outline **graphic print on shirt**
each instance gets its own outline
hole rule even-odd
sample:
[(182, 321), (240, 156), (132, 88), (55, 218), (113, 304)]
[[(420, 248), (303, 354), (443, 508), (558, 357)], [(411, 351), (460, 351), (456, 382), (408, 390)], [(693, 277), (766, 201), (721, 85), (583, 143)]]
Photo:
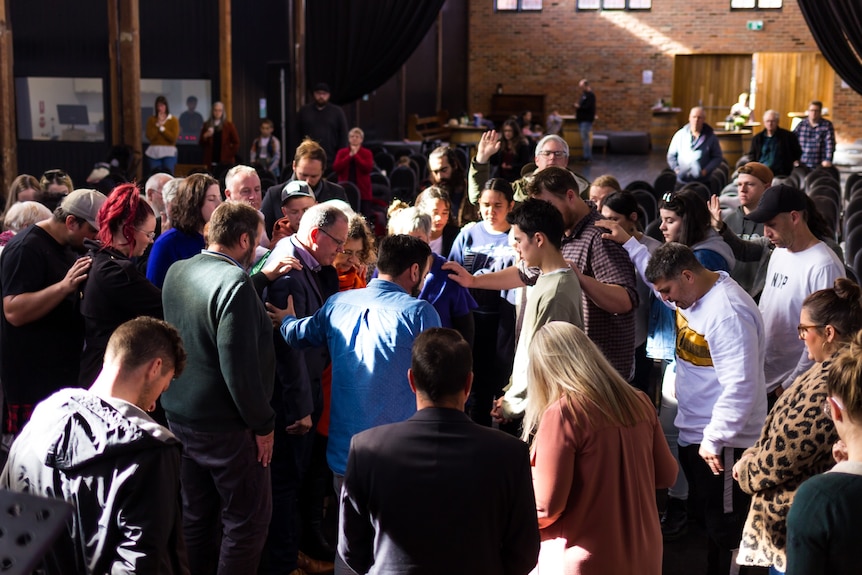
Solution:
[(677, 328), (676, 349), (677, 358), (700, 367), (711, 367), (713, 364), (708, 343), (703, 335), (691, 329), (685, 317), (678, 308), (676, 311), (676, 324)]
[(786, 285), (790, 277), (775, 271), (771, 280), (771, 286), (777, 289), (780, 289)]

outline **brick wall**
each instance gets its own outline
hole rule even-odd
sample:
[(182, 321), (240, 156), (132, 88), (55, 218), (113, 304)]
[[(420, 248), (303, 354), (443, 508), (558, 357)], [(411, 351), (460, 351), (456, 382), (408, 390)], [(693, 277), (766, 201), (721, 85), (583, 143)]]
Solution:
[[(470, 0), (468, 91), (471, 111), (488, 111), (491, 95), (499, 82), (507, 93), (546, 93), (548, 107), (559, 106), (562, 114), (573, 113), (572, 103), (578, 98), (577, 81), (588, 76), (599, 100), (600, 128), (610, 130), (630, 129), (649, 131), (651, 118), (648, 108), (661, 98), (672, 95), (673, 58), (674, 54), (781, 52), (812, 52), (818, 50), (795, 0), (785, 0), (781, 11), (729, 11), (729, 0), (654, 0), (652, 10), (647, 12), (575, 12), (575, 0), (545, 0), (542, 12), (494, 13), (492, 0)], [(835, 123), (838, 140), (845, 143), (862, 137), (862, 97), (849, 88), (840, 88), (841, 79), (836, 76), (831, 119)], [(757, 32), (746, 30), (747, 20), (763, 20), (765, 30)], [(644, 86), (641, 80), (643, 70), (653, 70), (653, 84)]]

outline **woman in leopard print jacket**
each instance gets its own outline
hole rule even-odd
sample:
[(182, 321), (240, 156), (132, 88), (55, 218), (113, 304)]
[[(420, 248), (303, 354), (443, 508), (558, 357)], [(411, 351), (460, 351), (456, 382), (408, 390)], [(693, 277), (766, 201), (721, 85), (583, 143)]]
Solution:
[(746, 451), (734, 467), (733, 474), (743, 491), (752, 495), (751, 507), (744, 528), (737, 561), (741, 565), (772, 567), (779, 572), (786, 571), (786, 518), (796, 491), (805, 480), (833, 467), (832, 448), (838, 437), (831, 419), (820, 409), (826, 399), (826, 377), (831, 361), (862, 326), (862, 289), (847, 278), (838, 278), (833, 288), (816, 291), (805, 299), (800, 316), (799, 336), (806, 344), (809, 356), (816, 363), (783, 393), (767, 417), (761, 436), (757, 443)]

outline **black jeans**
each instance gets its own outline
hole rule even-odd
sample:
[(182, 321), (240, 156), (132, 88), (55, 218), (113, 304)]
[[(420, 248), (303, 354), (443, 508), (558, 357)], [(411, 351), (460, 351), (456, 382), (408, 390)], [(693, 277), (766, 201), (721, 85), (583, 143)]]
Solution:
[(255, 572), (259, 563), (269, 524), (272, 505), (270, 471), (257, 461), (257, 446), (251, 430), (220, 432), (203, 432), (171, 421), (170, 429), (183, 444), (181, 476), (183, 507), (183, 530), (188, 551), (190, 570), (193, 574), (244, 575)]
[(732, 466), (741, 456), (745, 449), (724, 448), (722, 455), (725, 471), (715, 476), (709, 466), (698, 454), (700, 444), (696, 445), (679, 446), (679, 460), (689, 484), (689, 507), (697, 515), (702, 515), (708, 539), (708, 575), (728, 575), (730, 568), (733, 550), (739, 547), (743, 528), (750, 504), (750, 497), (742, 491), (732, 477)]

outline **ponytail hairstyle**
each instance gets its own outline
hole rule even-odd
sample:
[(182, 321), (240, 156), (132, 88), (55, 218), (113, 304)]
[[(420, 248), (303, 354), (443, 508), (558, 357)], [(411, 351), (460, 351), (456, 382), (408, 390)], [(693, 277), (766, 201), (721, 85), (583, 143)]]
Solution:
[(842, 405), (845, 416), (858, 424), (862, 421), (862, 332), (857, 332), (848, 346), (840, 352), (830, 366), (827, 378), (827, 391), (829, 395), (838, 398)]
[(122, 236), (128, 244), (130, 252), (133, 252), (136, 244), (136, 236), (135, 231), (151, 216), (155, 216), (153, 209), (142, 197), (135, 183), (126, 183), (118, 186), (112, 191), (98, 212), (97, 219), (99, 226), (98, 238), (102, 244), (102, 249), (113, 246), (113, 238), (116, 233)]

